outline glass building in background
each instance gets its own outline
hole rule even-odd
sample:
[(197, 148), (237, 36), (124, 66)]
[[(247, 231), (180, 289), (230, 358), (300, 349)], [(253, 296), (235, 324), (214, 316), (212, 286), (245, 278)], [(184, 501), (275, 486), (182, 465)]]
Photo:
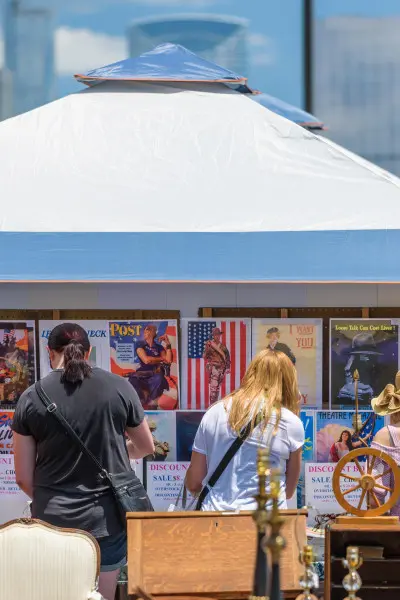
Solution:
[(248, 75), (248, 24), (246, 20), (228, 16), (187, 14), (187, 15), (158, 16), (134, 21), (128, 29), (128, 39), (130, 56), (134, 57), (150, 50), (162, 43), (170, 43), (179, 44), (202, 57), (244, 76)]
[(4, 29), (5, 51), (5, 67), (12, 74), (13, 100), (13, 115), (19, 114), (31, 110), (48, 102), (53, 99), (54, 64), (54, 30), (52, 13), (48, 8), (33, 4), (27, 0), (5, 0)]
[(345, 15), (314, 19), (314, 50), (313, 59), (314, 67), (313, 110), (328, 126), (327, 136), (337, 142), (390, 172), (400, 175), (400, 17), (350, 16)]

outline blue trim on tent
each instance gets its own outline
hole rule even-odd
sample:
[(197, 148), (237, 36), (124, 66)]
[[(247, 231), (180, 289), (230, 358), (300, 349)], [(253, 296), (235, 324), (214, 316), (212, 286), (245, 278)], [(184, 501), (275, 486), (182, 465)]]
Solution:
[(0, 267), (0, 281), (109, 281), (133, 281), (257, 282), (314, 282), (400, 282), (400, 264), (395, 249), (399, 246), (400, 233), (397, 229), (370, 231), (277, 232), (237, 233), (0, 233), (0, 255), (4, 257)]
[(261, 94), (255, 94), (250, 98), (259, 104), (275, 113), (297, 124), (308, 128), (309, 129), (319, 130), (324, 129), (324, 123), (311, 114), (303, 110), (262, 92)]
[(198, 56), (182, 46), (173, 44), (161, 44), (149, 52), (145, 53), (138, 57), (124, 60), (99, 68), (92, 70), (85, 74), (74, 75), (78, 81), (87, 85), (97, 84), (104, 81), (118, 81), (187, 82), (228, 83), (246, 87), (247, 78), (228, 70)]

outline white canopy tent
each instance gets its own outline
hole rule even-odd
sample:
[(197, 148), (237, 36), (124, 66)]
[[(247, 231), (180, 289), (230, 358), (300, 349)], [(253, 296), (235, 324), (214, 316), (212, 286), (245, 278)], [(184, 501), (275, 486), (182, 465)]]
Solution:
[(109, 80), (0, 124), (0, 176), (1, 188), (0, 253), (7, 257), (0, 269), (0, 281), (290, 281), (294, 282), (319, 281), (400, 281), (400, 267), (396, 255), (396, 244), (400, 239), (400, 180), (390, 175), (262, 107), (248, 97), (220, 83)]

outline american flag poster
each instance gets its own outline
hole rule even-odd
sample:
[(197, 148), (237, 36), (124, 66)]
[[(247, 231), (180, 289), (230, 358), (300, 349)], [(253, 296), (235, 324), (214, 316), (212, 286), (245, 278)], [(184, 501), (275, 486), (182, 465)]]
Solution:
[(36, 381), (35, 332), (34, 322), (14, 322), (4, 321), (0, 323), (0, 408), (14, 407), (22, 393), (31, 385)]
[(143, 406), (147, 410), (176, 410), (179, 406), (179, 369), (177, 325), (177, 320), (137, 320), (133, 321), (109, 321), (110, 365), (111, 372), (127, 378), (137, 392)]
[(219, 399), (224, 397), (239, 387), (242, 378), (251, 359), (251, 319), (212, 319), (204, 318), (202, 319), (182, 319), (183, 372), (183, 382), (181, 398), (181, 408), (192, 410), (205, 410)]

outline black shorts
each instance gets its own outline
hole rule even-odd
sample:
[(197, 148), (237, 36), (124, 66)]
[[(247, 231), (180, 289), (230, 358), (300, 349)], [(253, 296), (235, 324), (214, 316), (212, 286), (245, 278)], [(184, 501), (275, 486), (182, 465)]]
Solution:
[(125, 531), (122, 533), (97, 539), (97, 541), (100, 547), (101, 556), (100, 563), (100, 572), (110, 572), (121, 568), (125, 566), (127, 561), (127, 536)]

